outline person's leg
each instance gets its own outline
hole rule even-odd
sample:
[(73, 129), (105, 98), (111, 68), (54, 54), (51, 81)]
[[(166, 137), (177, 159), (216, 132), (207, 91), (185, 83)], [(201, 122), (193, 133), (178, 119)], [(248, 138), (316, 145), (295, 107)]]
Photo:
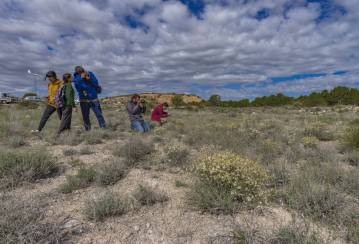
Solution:
[(132, 121), (131, 124), (131, 129), (138, 132), (143, 133), (144, 133), (144, 129), (141, 122), (137, 121)]
[(150, 131), (150, 127), (148, 122), (146, 121), (142, 121), (142, 125), (144, 132), (149, 132)]
[(103, 115), (100, 103), (98, 101), (96, 102), (91, 102), (91, 108), (95, 114), (96, 117), (98, 121), (99, 125), (100, 128), (104, 128), (106, 127), (106, 123), (104, 118)]
[(63, 111), (63, 108), (57, 108), (57, 114), (59, 118), (59, 120), (61, 120)]
[(41, 118), (38, 128), (38, 131), (41, 131), (44, 127), (46, 124), (46, 123), (51, 115), (56, 111), (56, 108), (53, 107), (49, 105), (48, 104), (44, 111)]
[(59, 134), (65, 130), (70, 129), (72, 113), (72, 108), (70, 107), (68, 108), (66, 108), (63, 110), (62, 117), (60, 125), (58, 132), (58, 134)]
[(91, 124), (89, 115), (90, 111), (90, 103), (88, 102), (80, 102), (80, 106), (82, 114), (85, 130), (87, 131), (91, 129)]

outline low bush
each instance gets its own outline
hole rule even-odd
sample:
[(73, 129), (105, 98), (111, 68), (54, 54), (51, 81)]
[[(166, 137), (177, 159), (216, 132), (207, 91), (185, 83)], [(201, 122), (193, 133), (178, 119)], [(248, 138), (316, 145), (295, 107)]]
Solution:
[(166, 148), (167, 156), (166, 161), (169, 165), (173, 166), (180, 167), (187, 163), (187, 162), (189, 158), (189, 150), (184, 146), (180, 144), (172, 144)]
[(304, 134), (305, 136), (314, 137), (321, 141), (330, 141), (334, 139), (334, 134), (329, 130), (325, 124), (319, 123), (315, 123), (309, 127), (305, 128)]
[(223, 151), (215, 152), (205, 149), (200, 152), (198, 160), (194, 166), (194, 171), (202, 180), (218, 186), (226, 191), (230, 192), (231, 196), (238, 201), (244, 203), (252, 203), (265, 201), (268, 196), (268, 191), (266, 188), (266, 184), (270, 182), (270, 177), (266, 170), (261, 165), (256, 162), (237, 154), (232, 153), (228, 151)]
[(0, 150), (0, 179), (2, 187), (12, 187), (16, 186), (22, 182), (33, 182), (40, 179), (51, 177), (54, 173), (58, 172), (59, 168), (56, 164), (54, 158), (44, 150), (30, 151), (6, 151)]
[(12, 136), (14, 137), (10, 137), (8, 141), (8, 145), (9, 145), (13, 148), (18, 148), (23, 146), (27, 144), (26, 143), (25, 140), (23, 136)]
[(128, 166), (133, 166), (148, 155), (152, 153), (154, 150), (154, 146), (152, 142), (146, 142), (142, 139), (138, 137), (132, 137), (126, 144), (120, 147), (116, 147), (113, 151), (114, 156), (124, 157), (126, 159), (125, 164)]
[(105, 186), (109, 185), (113, 185), (115, 184), (125, 176), (126, 172), (126, 168), (124, 164), (120, 161), (116, 160), (105, 163), (106, 164), (102, 164), (97, 167), (96, 172), (96, 182), (100, 185)]
[(90, 155), (94, 153), (88, 146), (85, 146), (81, 148), (79, 152), (81, 155)]
[(157, 203), (160, 203), (165, 202), (169, 200), (168, 196), (161, 192), (157, 192), (156, 190), (152, 188), (147, 186), (139, 185), (135, 191), (134, 190), (133, 197), (142, 205), (153, 205)]
[(0, 200), (0, 243), (62, 243), (62, 236), (58, 233), (59, 227), (55, 224), (43, 222), (43, 208), (36, 202), (32, 200), (30, 201), (19, 201), (19, 199), (6, 196), (3, 196)]
[(317, 233), (311, 231), (311, 228), (307, 225), (293, 222), (286, 226), (283, 226), (278, 229), (273, 233), (273, 237), (269, 242), (269, 243), (274, 244), (292, 244), (296, 243), (301, 244), (324, 244), (324, 241), (321, 239)]
[(219, 185), (215, 185), (212, 183), (205, 181), (197, 180), (192, 186), (191, 184), (190, 190), (187, 194), (187, 202), (190, 206), (196, 210), (203, 212), (207, 212), (213, 214), (231, 214), (237, 211), (239, 207), (238, 201), (234, 198), (231, 192)]
[(87, 187), (91, 185), (91, 183), (95, 181), (96, 173), (95, 169), (91, 168), (84, 168), (84, 167), (79, 169), (75, 175), (67, 176), (66, 181), (63, 185), (60, 186), (60, 191), (65, 194), (70, 193), (78, 189), (86, 188)]
[(351, 127), (346, 130), (342, 140), (343, 144), (350, 148), (354, 149), (358, 149), (359, 147), (359, 127)]
[(188, 185), (188, 184), (179, 180), (176, 180), (175, 182), (175, 186), (179, 188), (182, 187), (187, 187)]
[(86, 204), (84, 212), (88, 219), (100, 222), (105, 220), (107, 218), (124, 214), (129, 210), (130, 205), (129, 200), (123, 198), (115, 194), (110, 192), (106, 192), (106, 193), (101, 195), (97, 198), (90, 199)]
[(72, 156), (78, 153), (77, 152), (76, 150), (72, 148), (67, 148), (69, 149), (63, 149), (63, 151), (62, 151), (64, 156)]
[(305, 146), (303, 147), (310, 148), (317, 148), (319, 141), (316, 137), (312, 136), (307, 136), (303, 138), (302, 139), (302, 144)]

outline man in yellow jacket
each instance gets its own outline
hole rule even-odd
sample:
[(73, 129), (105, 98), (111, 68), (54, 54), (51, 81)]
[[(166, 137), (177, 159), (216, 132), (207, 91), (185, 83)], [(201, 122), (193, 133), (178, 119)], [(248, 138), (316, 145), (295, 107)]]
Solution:
[(48, 99), (47, 105), (44, 111), (37, 130), (33, 130), (32, 132), (40, 132), (44, 127), (46, 123), (52, 114), (56, 111), (60, 120), (61, 120), (62, 114), (62, 110), (61, 108), (57, 108), (55, 100), (55, 97), (59, 89), (63, 84), (62, 80), (57, 79), (57, 75), (54, 71), (51, 71), (47, 72), (46, 77), (49, 81), (48, 86), (48, 96), (47, 101)]

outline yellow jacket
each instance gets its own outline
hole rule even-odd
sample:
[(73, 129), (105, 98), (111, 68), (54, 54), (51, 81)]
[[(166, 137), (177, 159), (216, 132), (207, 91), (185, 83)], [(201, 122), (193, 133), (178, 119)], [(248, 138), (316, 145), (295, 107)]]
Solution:
[(54, 82), (49, 82), (48, 85), (48, 105), (49, 105), (56, 108), (55, 97), (59, 88), (62, 86), (63, 82), (60, 80), (58, 80)]

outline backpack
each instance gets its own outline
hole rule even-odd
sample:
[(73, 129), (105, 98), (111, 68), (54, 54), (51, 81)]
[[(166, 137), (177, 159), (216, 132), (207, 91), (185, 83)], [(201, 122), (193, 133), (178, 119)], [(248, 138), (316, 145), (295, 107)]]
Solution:
[(64, 86), (61, 86), (58, 90), (55, 96), (55, 103), (57, 107), (58, 108), (62, 108), (64, 105), (65, 101)]

